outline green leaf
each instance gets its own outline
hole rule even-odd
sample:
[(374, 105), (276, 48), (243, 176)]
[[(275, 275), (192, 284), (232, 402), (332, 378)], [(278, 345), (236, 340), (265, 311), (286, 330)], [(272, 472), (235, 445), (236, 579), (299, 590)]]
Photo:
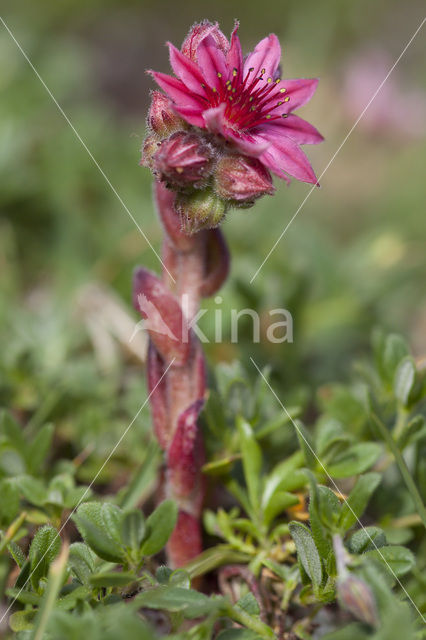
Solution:
[(344, 531), (350, 529), (362, 515), (371, 497), (381, 480), (381, 475), (377, 473), (371, 472), (359, 477), (356, 483), (345, 502), (342, 504), (341, 515), (339, 521), (339, 527)]
[(304, 426), (301, 421), (297, 420), (293, 422), (296, 428), (297, 437), (299, 442), (299, 445), (304, 455), (305, 463), (308, 469), (315, 470), (317, 465), (317, 459), (314, 453), (312, 445), (310, 441), (310, 435)]
[(335, 478), (342, 478), (360, 474), (366, 471), (375, 463), (382, 452), (382, 448), (380, 444), (372, 442), (362, 442), (351, 446), (335, 459), (332, 464), (327, 466), (327, 470), (330, 475)]
[(298, 556), (307, 574), (315, 587), (320, 587), (322, 580), (322, 571), (321, 560), (310, 530), (305, 525), (294, 521), (289, 523), (289, 527), (290, 533), (296, 545)]
[(306, 481), (306, 473), (298, 468), (304, 463), (304, 457), (302, 451), (298, 451), (282, 462), (275, 466), (266, 479), (262, 497), (262, 509), (266, 509), (271, 498), (276, 490), (291, 490), (294, 479), (299, 473), (299, 485), (293, 488), (298, 488), (305, 485)]
[(242, 457), (244, 474), (251, 505), (256, 512), (259, 508), (260, 493), (261, 481), (262, 457), (261, 450), (256, 440), (250, 425), (244, 419), (240, 418), (237, 421)]
[(8, 525), (19, 513), (20, 501), (20, 492), (14, 478), (4, 478), (0, 480), (0, 494), (1, 498), (0, 503), (0, 521), (1, 521)]
[(32, 629), (35, 616), (36, 616), (37, 610), (35, 609), (28, 609), (30, 610), (17, 611), (12, 614), (9, 619), (9, 624), (12, 630), (12, 631), (16, 632), (24, 631)]
[(401, 451), (407, 446), (416, 442), (426, 439), (426, 421), (424, 417), (420, 415), (417, 415), (406, 425), (400, 436), (397, 441), (398, 446)]
[(135, 509), (125, 513), (121, 525), (121, 539), (124, 545), (134, 551), (138, 551), (139, 550), (145, 534), (145, 519), (140, 509)]
[(378, 527), (370, 526), (371, 527), (366, 527), (355, 532), (350, 538), (348, 542), (348, 548), (351, 553), (360, 554), (373, 549), (382, 547), (387, 543), (384, 531)]
[(220, 598), (209, 598), (205, 595), (196, 591), (179, 587), (160, 586), (160, 587), (145, 591), (137, 595), (134, 602), (140, 607), (145, 607), (155, 609), (163, 609), (170, 612), (181, 612), (185, 618), (196, 618), (217, 611), (223, 600)]
[(106, 503), (104, 504), (97, 502), (90, 502), (81, 504), (73, 518), (82, 536), (91, 549), (101, 558), (110, 562), (119, 563), (125, 558), (124, 550), (119, 541), (119, 530), (120, 520), (119, 515), (123, 513), (117, 506)]
[(393, 380), (396, 369), (403, 358), (409, 355), (409, 348), (405, 340), (400, 336), (396, 334), (390, 334), (385, 337), (376, 333), (375, 348), (377, 366), (382, 379), (391, 384)]
[(92, 550), (85, 544), (80, 542), (76, 542), (71, 545), (69, 551), (69, 560), (68, 560), (71, 570), (78, 580), (84, 585), (88, 585), (91, 574), (95, 571), (95, 559), (96, 557)]
[(221, 631), (217, 637), (217, 640), (260, 640), (262, 636), (251, 630), (247, 629), (226, 629), (228, 630)]
[(96, 588), (100, 588), (115, 587), (125, 586), (137, 580), (137, 576), (133, 573), (129, 572), (122, 572), (104, 571), (106, 572), (101, 572), (91, 575), (89, 580), (91, 585)]
[(46, 525), (37, 530), (32, 542), (29, 551), (29, 557), (31, 568), (31, 579), (34, 589), (37, 589), (41, 578), (47, 576), (50, 565), (59, 553), (61, 542), (59, 535), (56, 529), (50, 525)]
[(161, 503), (149, 517), (146, 522), (146, 535), (141, 547), (141, 555), (148, 556), (154, 555), (164, 548), (176, 524), (178, 511), (175, 503), (171, 500), (166, 500)]
[(248, 592), (241, 598), (237, 601), (236, 606), (240, 607), (249, 614), (253, 616), (258, 616), (260, 613), (260, 609), (259, 604), (252, 592)]
[(299, 502), (299, 498), (294, 494), (284, 491), (276, 491), (271, 497), (264, 511), (264, 515), (263, 519), (266, 526), (269, 526), (275, 518), (285, 510)]
[(42, 506), (46, 503), (48, 494), (43, 482), (34, 477), (26, 475), (22, 475), (15, 478), (21, 492), (26, 500), (32, 504), (38, 506)]
[(319, 458), (322, 459), (330, 452), (331, 448), (334, 453), (339, 449), (347, 445), (351, 441), (351, 437), (344, 431), (340, 421), (324, 415), (318, 422), (316, 430), (316, 448)]
[(395, 545), (381, 547), (380, 549), (368, 551), (363, 555), (377, 559), (389, 570), (398, 576), (404, 575), (410, 571), (415, 564), (415, 558), (412, 552), (408, 549), (404, 547)]
[(405, 407), (409, 406), (409, 400), (410, 394), (414, 386), (416, 377), (416, 367), (414, 361), (411, 357), (405, 357), (399, 364), (396, 370), (394, 380), (394, 390), (395, 396), (401, 405)]
[(27, 461), (29, 472), (35, 474), (39, 471), (47, 455), (50, 448), (54, 432), (54, 428), (52, 424), (46, 424), (40, 429), (28, 450)]

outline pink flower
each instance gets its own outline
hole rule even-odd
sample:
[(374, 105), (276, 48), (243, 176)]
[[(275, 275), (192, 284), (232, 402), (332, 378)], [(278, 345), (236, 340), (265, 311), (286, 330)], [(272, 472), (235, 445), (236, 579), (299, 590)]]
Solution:
[(175, 112), (190, 125), (214, 134), (216, 139), (245, 155), (258, 158), (264, 166), (278, 176), (288, 181), (288, 175), (309, 183), (317, 183), (316, 177), (307, 157), (300, 148), (300, 144), (316, 144), (323, 140), (321, 134), (310, 124), (292, 112), (309, 101), (318, 85), (318, 79), (299, 79), (281, 80), (279, 73), (281, 49), (277, 38), (273, 33), (260, 41), (252, 53), (243, 58), (236, 24), (229, 43), (218, 27), (206, 21), (194, 26), (184, 43), (181, 51), (168, 42), (171, 65), (176, 77), (153, 71), (149, 72), (171, 100)]

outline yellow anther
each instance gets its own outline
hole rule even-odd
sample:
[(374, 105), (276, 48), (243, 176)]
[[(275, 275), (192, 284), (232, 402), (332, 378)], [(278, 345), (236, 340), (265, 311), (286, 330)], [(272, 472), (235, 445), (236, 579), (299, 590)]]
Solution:
[(267, 118), (265, 119), (270, 119), (271, 117), (271, 115), (269, 114), (265, 116)]
[(272, 78), (270, 77), (268, 77), (267, 81), (268, 83), (272, 83)]
[(281, 88), (280, 91), (281, 93), (285, 93), (286, 92), (286, 88)]
[(233, 70), (233, 76), (236, 77), (238, 72), (237, 73), (237, 69), (235, 67)]
[(222, 77), (222, 73), (221, 72), (217, 72), (217, 77), (220, 78)]
[(266, 72), (266, 69), (264, 68), (262, 70), (261, 68), (261, 73), (262, 77)]
[(277, 106), (281, 106), (283, 103), (283, 101), (278, 101)]
[(284, 118), (287, 118), (288, 116), (288, 114), (282, 114), (283, 119)]
[(284, 100), (284, 102), (288, 102), (290, 100), (290, 96), (287, 96)]
[(275, 79), (275, 83), (278, 84), (282, 81), (281, 80), (279, 77), (276, 81)]

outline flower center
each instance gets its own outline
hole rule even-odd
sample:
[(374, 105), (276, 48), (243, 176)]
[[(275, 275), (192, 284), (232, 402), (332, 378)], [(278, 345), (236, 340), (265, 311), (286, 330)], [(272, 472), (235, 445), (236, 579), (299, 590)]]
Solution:
[(290, 96), (284, 96), (286, 89), (280, 86), (281, 79), (274, 80), (270, 77), (265, 78), (265, 69), (261, 70), (260, 76), (253, 77), (254, 68), (249, 68), (244, 79), (235, 67), (230, 77), (225, 81), (222, 73), (218, 72), (219, 84), (218, 88), (202, 85), (208, 95), (205, 99), (211, 107), (216, 107), (222, 104), (226, 105), (224, 114), (229, 126), (237, 130), (250, 129), (263, 123), (278, 119), (282, 117), (287, 117), (287, 113), (279, 114), (271, 114), (273, 110), (290, 100)]

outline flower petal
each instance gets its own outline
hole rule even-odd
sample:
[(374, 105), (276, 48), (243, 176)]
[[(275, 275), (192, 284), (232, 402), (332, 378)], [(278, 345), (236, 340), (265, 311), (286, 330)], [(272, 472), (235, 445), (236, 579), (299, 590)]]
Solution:
[(211, 34), (219, 47), (221, 48), (223, 52), (227, 51), (229, 47), (229, 43), (224, 35), (220, 30), (217, 23), (213, 24), (206, 20), (199, 24), (195, 24), (191, 29), (188, 35), (182, 44), (181, 53), (190, 59), (194, 62), (197, 62), (197, 49), (201, 41), (207, 36)]
[(280, 177), (285, 178), (285, 174), (289, 174), (297, 179), (308, 183), (317, 184), (317, 179), (308, 159), (304, 152), (300, 148), (296, 142), (290, 138), (283, 135), (279, 137), (274, 133), (269, 134), (263, 130), (261, 137), (264, 137), (272, 143), (262, 155), (260, 159), (262, 163), (270, 169), (274, 173)]
[(241, 134), (238, 133), (232, 129), (228, 128), (226, 130), (226, 137), (231, 140), (242, 153), (251, 157), (259, 158), (271, 144), (267, 141), (259, 136), (255, 137), (247, 133)]
[(181, 105), (173, 105), (173, 110), (187, 122), (192, 125), (201, 128), (206, 128), (203, 116), (203, 110), (189, 106)]
[(198, 46), (197, 53), (198, 64), (207, 82), (211, 87), (220, 88), (228, 78), (228, 70), (224, 54), (218, 47), (212, 36), (207, 35)]
[(205, 124), (206, 128), (213, 133), (218, 134), (226, 136), (225, 125), (226, 124), (224, 115), (226, 104), (222, 103), (217, 107), (213, 107), (203, 112), (203, 117)]
[(240, 24), (236, 21), (234, 29), (231, 35), (231, 42), (229, 50), (226, 57), (226, 60), (229, 70), (237, 69), (238, 78), (241, 79), (242, 72), (243, 68), (243, 58), (241, 44), (237, 32)]
[(244, 74), (246, 74), (250, 68), (254, 68), (253, 77), (260, 75), (262, 69), (265, 69), (265, 76), (274, 77), (275, 71), (277, 70), (281, 56), (281, 48), (277, 36), (274, 34), (270, 34), (256, 45), (254, 51), (247, 56), (244, 65)]
[(167, 94), (172, 100), (178, 104), (181, 104), (194, 109), (203, 109), (204, 103), (200, 96), (196, 96), (190, 91), (188, 89), (182, 81), (172, 76), (159, 72), (149, 71), (157, 83)]
[(203, 87), (205, 80), (198, 66), (183, 54), (171, 43), (166, 43), (169, 47), (170, 61), (172, 68), (176, 76), (181, 79), (188, 89), (198, 95), (205, 96), (205, 91)]
[[(282, 113), (289, 113), (307, 103), (315, 93), (319, 80), (318, 78), (306, 79), (301, 79), (286, 79), (281, 81), (277, 88), (281, 89), (285, 88), (287, 90), (283, 94), (283, 99), (286, 103), (272, 110), (271, 112), (274, 116), (277, 112)], [(286, 97), (290, 100), (285, 101)]]
[(324, 140), (323, 136), (318, 131), (315, 127), (303, 119), (291, 113), (288, 117), (273, 121), (270, 123), (266, 123), (258, 127), (258, 132), (265, 131), (271, 134), (275, 133), (279, 136), (284, 135), (292, 139), (299, 144), (317, 144)]

